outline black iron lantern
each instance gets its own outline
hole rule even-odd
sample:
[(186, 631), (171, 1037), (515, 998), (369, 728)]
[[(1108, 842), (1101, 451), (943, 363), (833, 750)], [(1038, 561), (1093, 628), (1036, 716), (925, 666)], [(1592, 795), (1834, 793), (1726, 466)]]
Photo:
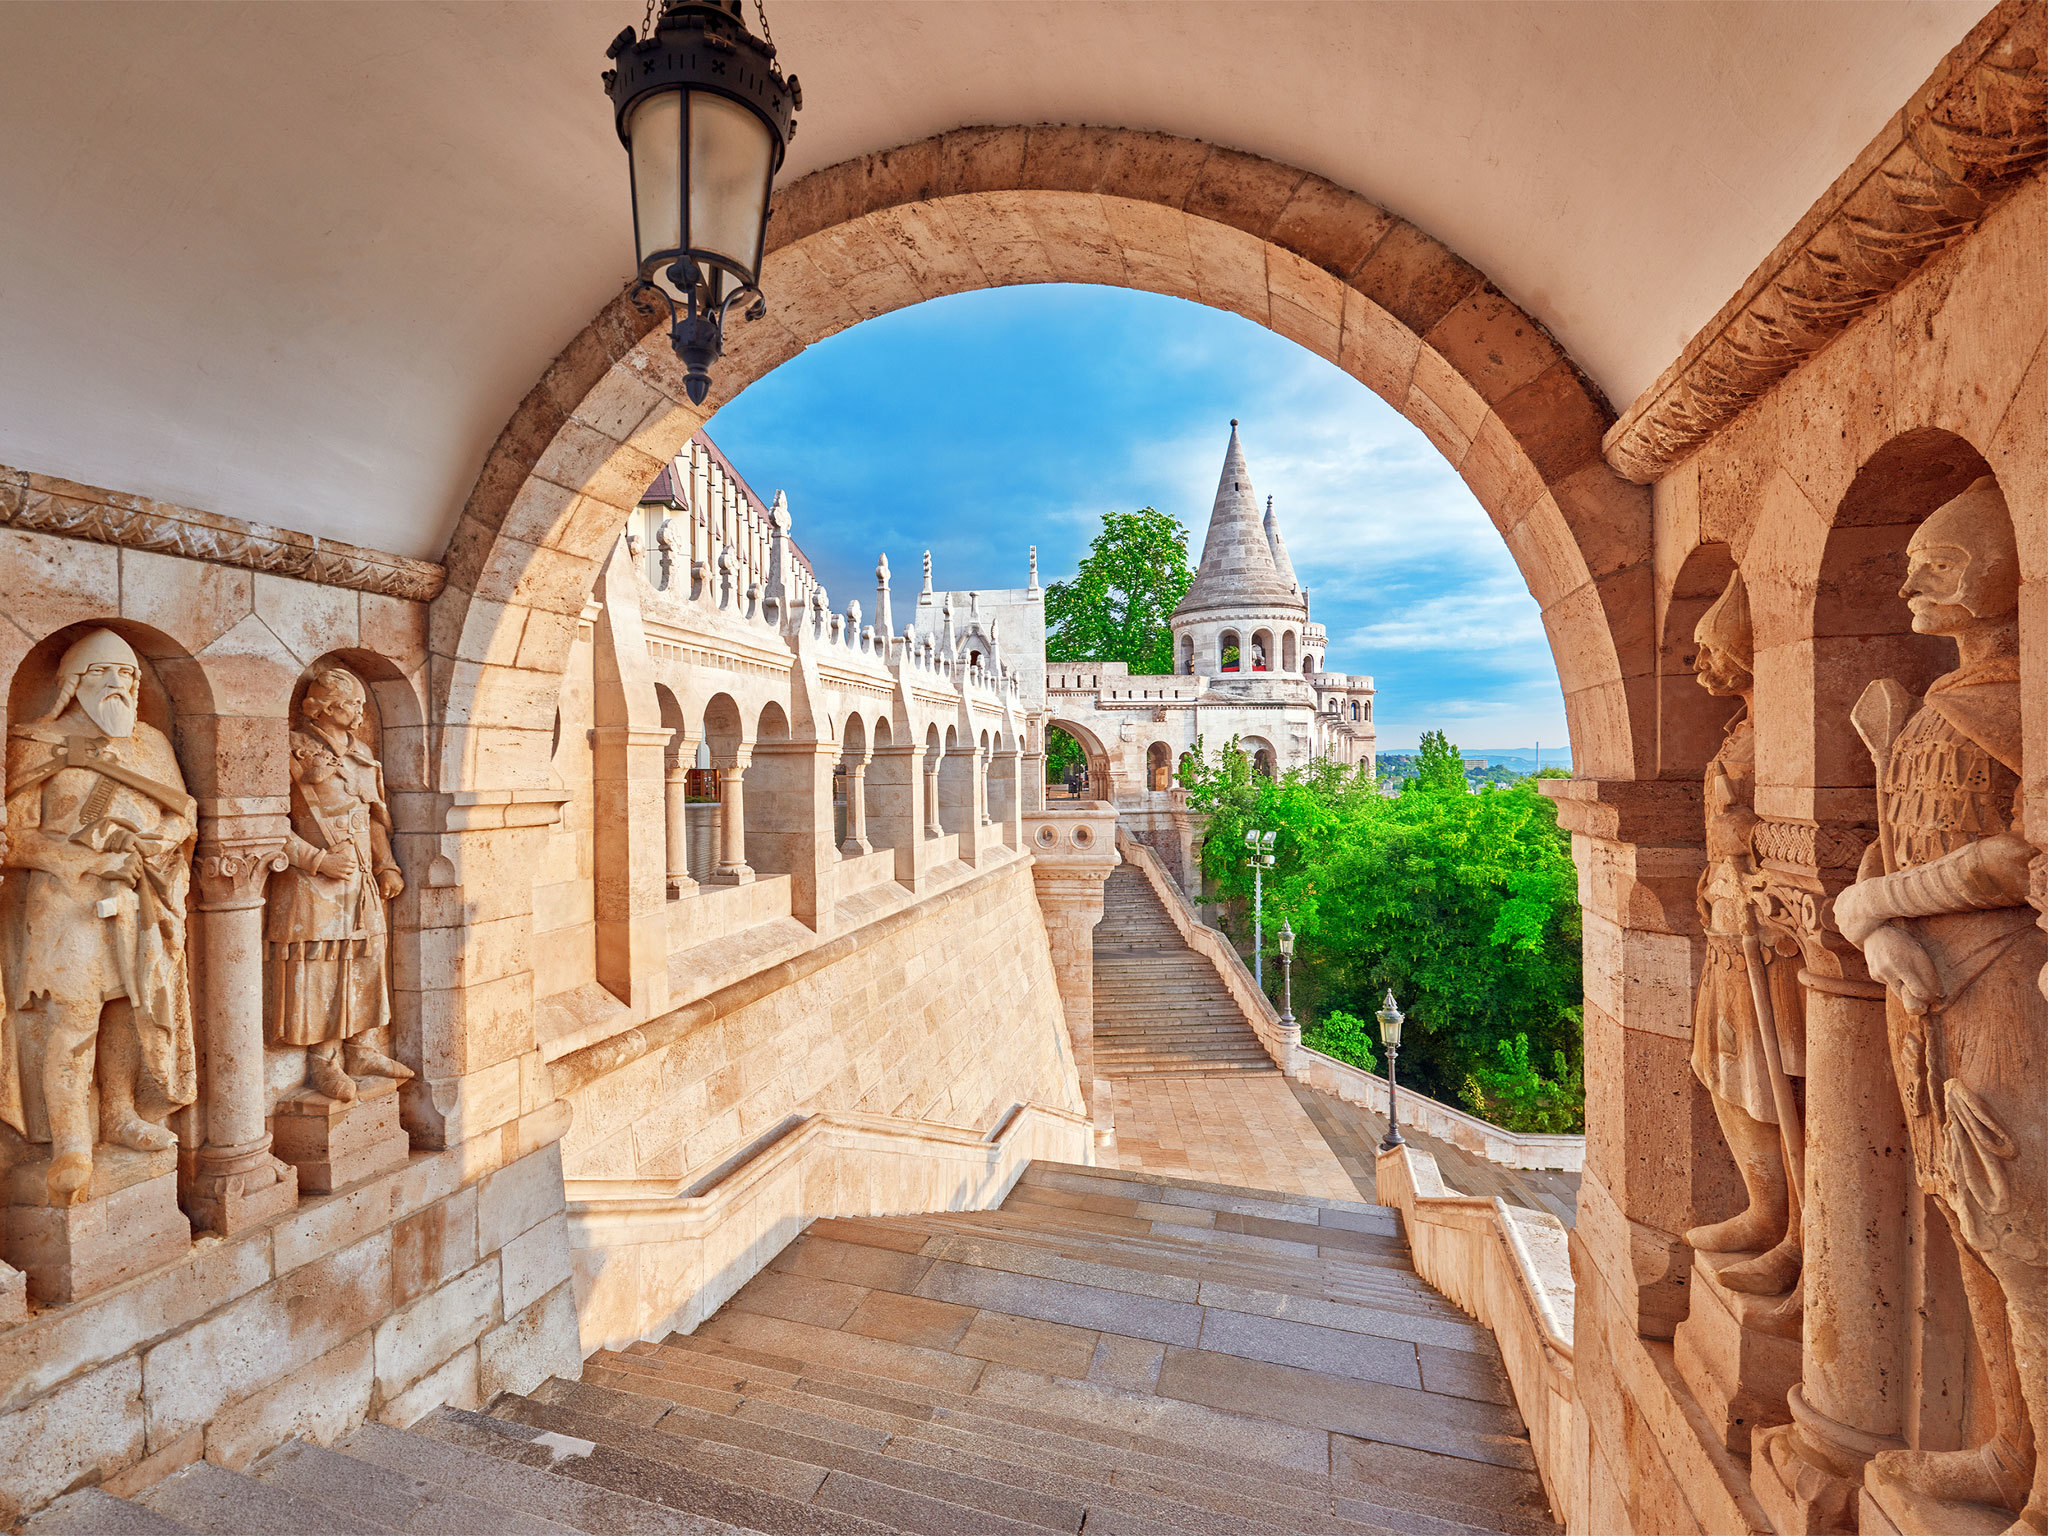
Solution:
[(629, 151), (639, 280), (633, 294), (644, 305), (660, 300), (670, 313), (672, 345), (686, 366), (686, 389), (693, 404), (702, 402), (710, 388), (710, 365), (722, 355), (725, 320), (733, 305), (748, 300), (750, 318), (766, 311), (758, 288), (773, 177), (782, 163), (802, 98), (798, 80), (782, 76), (771, 39), (748, 32), (738, 0), (662, 0), (660, 14), (645, 37), (627, 27), (606, 50), (615, 65), (602, 76), (613, 103), (618, 135)]

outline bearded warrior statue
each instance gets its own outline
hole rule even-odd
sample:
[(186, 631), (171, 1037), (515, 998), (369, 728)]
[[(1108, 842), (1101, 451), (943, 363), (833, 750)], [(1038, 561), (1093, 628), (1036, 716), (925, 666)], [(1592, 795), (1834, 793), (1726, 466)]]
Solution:
[(0, 1116), (31, 1142), (51, 1144), (47, 1191), (61, 1205), (85, 1199), (97, 1142), (157, 1153), (177, 1144), (163, 1120), (196, 1097), (194, 1041), (186, 959), (187, 899), (197, 813), (166, 735), (138, 719), (142, 663), (128, 644), (109, 630), (94, 630), (70, 645), (58, 663), (56, 699), (48, 715), (9, 730), (7, 761), (8, 869), (23, 872), (0, 891), (0, 946), (4, 951), (8, 1038), (0, 1052)]
[(1920, 1185), (1956, 1235), (1966, 1306), (1988, 1370), (1994, 1428), (1985, 1443), (1953, 1451), (1893, 1450), (1876, 1456), (1871, 1483), (1882, 1503), (1903, 1490), (1924, 1502), (1989, 1504), (2020, 1513), (2010, 1532), (2048, 1532), (2048, 1482), (2036, 1454), (2036, 1436), (2048, 1423), (2048, 1098), (2040, 1087), (2041, 1062), (2048, 1061), (2048, 1002), (2035, 987), (2048, 947), (2027, 903), (2028, 865), (2034, 853), (2020, 826), (2021, 744), (2017, 550), (2004, 496), (1988, 476), (1931, 515), (1911, 538), (1904, 586), (1915, 632), (1954, 639), (1961, 663), (1917, 700), (1891, 679), (1871, 684), (1851, 716), (1874, 756), (1880, 835), (1834, 909), (1837, 924), (1887, 990), (1888, 1035)]
[(308, 1048), (308, 1078), (315, 1091), (342, 1103), (357, 1098), (357, 1076), (408, 1080), (414, 1073), (377, 1049), (391, 1018), (386, 903), (402, 893), (404, 884), (390, 845), (391, 824), (380, 764), (358, 734), (365, 720), (367, 697), (362, 681), (344, 667), (325, 667), (316, 674), (300, 706), (300, 728), (289, 737), (291, 831), (285, 847), (287, 866), (272, 879), (267, 924), (272, 1044)]
[(1699, 881), (1697, 899), (1707, 950), (1695, 1002), (1693, 1069), (1706, 1088), (1745, 1189), (1748, 1204), (1732, 1218), (1686, 1233), (1692, 1247), (1709, 1253), (1754, 1253), (1754, 1258), (1719, 1268), (1717, 1279), (1728, 1289), (1770, 1297), (1791, 1291), (1801, 1270), (1798, 1171), (1804, 1146), (1799, 1107), (1790, 1079), (1804, 1074), (1803, 1013), (1795, 969), (1773, 958), (1760, 940), (1752, 900), (1755, 758), (1752, 628), (1745, 587), (1738, 572), (1696, 627), (1696, 679), (1710, 694), (1744, 701), (1705, 775), (1707, 865)]

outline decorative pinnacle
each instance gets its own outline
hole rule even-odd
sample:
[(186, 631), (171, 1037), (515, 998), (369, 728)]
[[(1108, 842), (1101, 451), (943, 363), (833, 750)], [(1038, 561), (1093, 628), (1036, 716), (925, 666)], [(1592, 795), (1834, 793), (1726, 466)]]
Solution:
[(887, 586), (890, 580), (890, 569), (885, 551), (880, 555), (876, 569), (876, 577), (879, 585)]
[(931, 552), (927, 549), (923, 554), (923, 580), (921, 592), (921, 597), (928, 598), (932, 595), (931, 564)]

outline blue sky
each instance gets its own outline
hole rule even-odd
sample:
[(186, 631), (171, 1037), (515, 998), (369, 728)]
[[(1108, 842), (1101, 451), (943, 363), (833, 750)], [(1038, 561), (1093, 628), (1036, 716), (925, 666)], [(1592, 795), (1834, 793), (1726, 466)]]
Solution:
[(1037, 543), (1043, 581), (1071, 574), (1106, 510), (1152, 505), (1180, 517), (1197, 560), (1233, 415), (1258, 493), (1270, 494), (1315, 618), (1329, 629), (1328, 668), (1375, 677), (1382, 748), (1412, 747), (1423, 729), (1442, 727), (1465, 749), (1545, 743), (1545, 757), (1566, 743), (1561, 695), (1536, 606), (1485, 513), (1428, 440), (1364, 386), (1318, 356), (1243, 318), (1167, 297), (1087, 285), (986, 289), (926, 303), (863, 323), (812, 347), (747, 390), (709, 424), (710, 434), (764, 497), (786, 489), (796, 536), (840, 608), (853, 596), (871, 608), (875, 554), (887, 549), (899, 591), (916, 589), (922, 550), (933, 551), (935, 585), (956, 589), (1023, 586), (1029, 545)]

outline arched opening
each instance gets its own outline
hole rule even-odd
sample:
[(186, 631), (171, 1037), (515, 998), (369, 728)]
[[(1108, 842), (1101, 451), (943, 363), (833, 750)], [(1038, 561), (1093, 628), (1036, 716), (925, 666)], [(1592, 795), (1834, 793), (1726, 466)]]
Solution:
[(868, 757), (868, 741), (865, 723), (857, 712), (849, 715), (842, 734), (842, 752), (834, 772), (834, 837), (844, 858), (858, 857), (874, 851), (866, 826), (865, 785)]
[(1302, 667), (1304, 675), (1313, 675), (1317, 673), (1318, 669), (1316, 658), (1311, 654), (1304, 657)]
[(1177, 673), (1181, 675), (1193, 675), (1195, 660), (1195, 643), (1192, 634), (1182, 634), (1178, 648)]
[(1111, 799), (1107, 753), (1102, 742), (1088, 729), (1068, 721), (1054, 719), (1047, 724), (1046, 781), (1048, 799)]
[(1240, 671), (1241, 655), (1240, 641), (1237, 632), (1226, 630), (1218, 638), (1218, 668), (1221, 673), (1235, 674)]
[(1274, 652), (1273, 634), (1270, 630), (1262, 629), (1254, 632), (1251, 643), (1250, 670), (1256, 672), (1271, 671)]
[(1239, 740), (1239, 748), (1245, 755), (1254, 773), (1261, 777), (1271, 780), (1278, 778), (1278, 757), (1271, 743), (1259, 736), (1245, 736)]
[(878, 717), (873, 723), (870, 768), (863, 778), (862, 792), (865, 808), (867, 841), (875, 851), (896, 848), (899, 830), (893, 818), (880, 813), (885, 792), (884, 783), (874, 769), (874, 763), (892, 747), (892, 729), (887, 717)]
[(797, 804), (798, 797), (807, 797), (808, 787), (799, 780), (791, 783), (794, 756), (786, 750), (790, 737), (788, 719), (780, 704), (770, 701), (760, 710), (751, 757), (741, 777), (744, 793), (742, 814), (747, 861), (759, 875), (790, 874), (802, 868), (800, 842), (810, 807)]
[(1165, 741), (1156, 741), (1147, 749), (1147, 788), (1152, 791), (1162, 792), (1172, 788), (1172, 754), (1170, 746)]
[(1282, 632), (1281, 669), (1289, 674), (1298, 671), (1297, 645), (1296, 632), (1290, 628)]

